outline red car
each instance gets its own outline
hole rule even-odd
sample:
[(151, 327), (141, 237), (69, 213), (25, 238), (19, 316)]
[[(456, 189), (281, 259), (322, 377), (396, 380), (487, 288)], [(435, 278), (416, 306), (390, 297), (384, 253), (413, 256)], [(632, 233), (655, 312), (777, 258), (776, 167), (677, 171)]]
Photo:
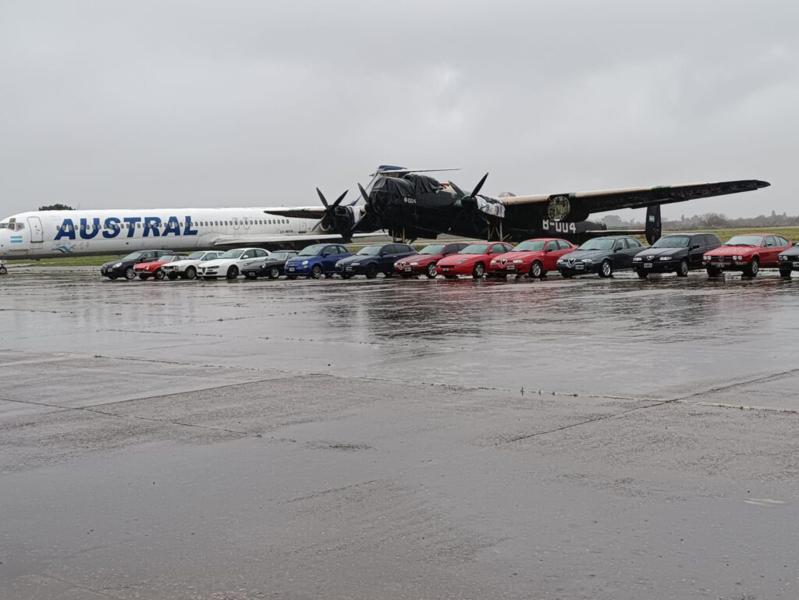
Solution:
[(457, 253), (445, 257), (438, 261), (437, 271), (449, 279), (453, 279), (460, 275), (470, 275), (476, 279), (483, 277), (492, 258), (507, 252), (513, 247), (509, 244), (504, 242), (477, 242), (469, 245)]
[(158, 280), (164, 279), (165, 274), (161, 267), (165, 264), (186, 258), (184, 255), (167, 255), (153, 261), (134, 264), (134, 271), (141, 280), (146, 280), (151, 276)]
[(405, 257), (395, 262), (394, 267), (396, 273), (406, 278), (424, 274), (429, 278), (434, 279), (437, 275), (437, 263), (444, 257), (458, 252), (467, 246), (469, 243), (457, 242), (459, 243), (441, 244), (431, 244), (426, 246), (416, 254)]
[(493, 257), (488, 267), (488, 276), (505, 277), (509, 275), (521, 276), (526, 274), (534, 278), (541, 278), (550, 270), (555, 270), (557, 260), (565, 254), (575, 250), (576, 246), (568, 241), (557, 238), (537, 238), (522, 242), (513, 248), (510, 252)]
[(791, 247), (791, 243), (781, 236), (769, 234), (749, 234), (735, 236), (719, 247), (703, 255), (703, 263), (709, 277), (717, 277), (725, 271), (741, 271), (746, 276), (755, 277), (761, 268), (779, 268), (779, 254)]

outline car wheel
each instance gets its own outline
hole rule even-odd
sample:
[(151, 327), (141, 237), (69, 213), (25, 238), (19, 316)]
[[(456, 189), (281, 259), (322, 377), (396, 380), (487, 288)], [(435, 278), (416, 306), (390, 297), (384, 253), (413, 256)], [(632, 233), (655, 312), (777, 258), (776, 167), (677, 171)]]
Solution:
[(165, 276), (164, 272), (160, 269), (159, 269), (155, 271), (154, 277), (155, 279), (161, 281), (159, 280), (163, 280)]
[(429, 279), (434, 279), (438, 276), (437, 269), (437, 265), (434, 263), (432, 263), (427, 266), (425, 273), (426, 275)]
[(280, 272), (279, 268), (275, 266), (271, 267), (268, 273), (268, 277), (271, 279), (275, 279), (279, 278)]
[(170, 272), (167, 276), (169, 280), (173, 281), (177, 279), (178, 279), (178, 274), (174, 272)]
[(779, 272), (781, 276), (782, 277), (786, 278), (790, 278), (792, 273), (792, 269), (790, 268), (780, 268)]
[(613, 269), (612, 265), (609, 260), (604, 260), (600, 266), (599, 273), (600, 277), (607, 278), (611, 277), (613, 273)]
[(227, 280), (234, 280), (238, 277), (239, 273), (239, 272), (238, 268), (234, 265), (233, 265), (228, 268), (226, 275)]
[(637, 276), (641, 279), (647, 279), (648, 275), (648, 272), (644, 270), (638, 269), (640, 270), (636, 270)]
[(378, 271), (376, 265), (372, 264), (371, 264), (367, 266), (365, 274), (368, 279), (372, 279), (376, 278)]
[(536, 260), (533, 263), (530, 268), (529, 276), (532, 278), (541, 278), (545, 275), (546, 271), (544, 271), (543, 266), (541, 262)]
[(689, 266), (687, 260), (682, 260), (678, 267), (677, 274), (678, 277), (687, 277), (689, 273)]
[(719, 269), (712, 267), (707, 267), (706, 270), (708, 277), (715, 278), (719, 277), (722, 275), (722, 271)]
[(756, 277), (759, 271), (759, 261), (757, 257), (752, 259), (750, 264), (744, 267), (743, 274), (748, 277)]
[(481, 262), (479, 262), (474, 266), (472, 275), (474, 279), (482, 279), (485, 274), (485, 265)]
[(323, 273), (321, 265), (317, 264), (315, 264), (311, 269), (310, 273), (309, 274), (309, 278), (317, 279), (321, 279)]
[(190, 266), (188, 267), (187, 267), (184, 273), (185, 278), (191, 280), (196, 279), (197, 275), (196, 267)]
[(124, 275), (126, 279), (130, 281), (135, 279), (136, 278), (136, 274), (133, 268), (132, 267), (128, 267), (125, 271)]

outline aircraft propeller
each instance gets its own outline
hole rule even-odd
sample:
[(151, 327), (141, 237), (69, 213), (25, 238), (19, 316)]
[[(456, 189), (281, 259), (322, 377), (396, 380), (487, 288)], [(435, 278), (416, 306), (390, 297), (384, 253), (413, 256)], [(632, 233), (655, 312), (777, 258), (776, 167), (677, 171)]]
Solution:
[(465, 200), (473, 202), (476, 202), (476, 197), (479, 193), (488, 177), (489, 173), (486, 173), (479, 181), (470, 194), (467, 195), (462, 189), (453, 182), (450, 182), (451, 187), (455, 190), (459, 197), (461, 201)]
[[(345, 190), (331, 205), (321, 191), (317, 186), (316, 191), (321, 201), (325, 208), (325, 212), (320, 222), (323, 229), (327, 231), (331, 230), (340, 235), (345, 241), (349, 241), (352, 235), (353, 219), (351, 212), (347, 207), (338, 208), (349, 191)], [(350, 208), (355, 202), (349, 204)]]

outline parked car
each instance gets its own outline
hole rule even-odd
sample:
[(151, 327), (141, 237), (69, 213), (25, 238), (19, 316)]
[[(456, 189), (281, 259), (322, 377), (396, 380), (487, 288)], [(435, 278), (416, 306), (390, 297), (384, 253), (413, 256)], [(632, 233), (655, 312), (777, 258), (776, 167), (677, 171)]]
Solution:
[(526, 274), (534, 278), (544, 277), (548, 271), (555, 269), (557, 261), (560, 257), (576, 249), (576, 245), (566, 240), (555, 238), (536, 238), (519, 243), (508, 252), (494, 257), (488, 265), (488, 276), (505, 277), (509, 275), (521, 276)]
[(284, 268), (287, 260), (297, 255), (297, 251), (281, 249), (272, 251), (270, 256), (254, 262), (241, 270), (241, 272), (247, 279), (256, 279), (261, 276), (265, 276), (271, 279), (276, 279), (284, 274)]
[(0, 262), (0, 275), (3, 275), (7, 274), (7, 269), (4, 263), (3, 264), (1, 260)]
[(176, 280), (178, 277), (191, 280), (196, 279), (197, 275), (197, 268), (203, 263), (220, 257), (224, 253), (221, 251), (196, 251), (181, 259), (164, 264), (162, 270), (170, 280)]
[(780, 275), (784, 277), (791, 277), (792, 270), (799, 269), (799, 241), (794, 246), (779, 254), (779, 267)]
[(170, 250), (146, 250), (133, 252), (117, 260), (103, 264), (100, 269), (101, 274), (112, 280), (122, 277), (131, 280), (136, 279), (136, 273), (133, 266), (138, 263), (148, 262), (156, 260), (164, 256), (176, 254)]
[(163, 269), (163, 266), (171, 262), (183, 259), (185, 255), (165, 255), (156, 260), (134, 264), (134, 270), (139, 279), (146, 280), (152, 277), (157, 280), (163, 280), (166, 274)]
[(234, 280), (239, 276), (241, 269), (245, 268), (251, 263), (264, 258), (270, 255), (269, 251), (259, 248), (240, 248), (228, 250), (217, 258), (198, 265), (198, 275), (206, 280), (224, 277), (229, 280)]
[(285, 272), (287, 277), (292, 280), (300, 276), (318, 279), (323, 276), (330, 277), (335, 273), (335, 266), (338, 261), (352, 255), (344, 245), (333, 243), (322, 243), (308, 246), (303, 249), (294, 257), (285, 262)]
[(394, 265), (395, 272), (406, 278), (416, 276), (423, 274), (432, 280), (438, 275), (437, 263), (446, 256), (457, 253), (468, 245), (468, 243), (460, 242), (447, 244), (431, 244), (424, 247), (419, 252), (398, 260)]
[(703, 255), (703, 262), (709, 277), (718, 277), (725, 271), (739, 271), (748, 277), (755, 277), (761, 268), (779, 268), (779, 255), (791, 248), (791, 243), (781, 236), (768, 234), (749, 234), (735, 236), (719, 247)]
[(337, 262), (335, 268), (342, 278), (347, 279), (355, 275), (363, 274), (370, 279), (375, 278), (378, 273), (384, 273), (387, 278), (394, 274), (394, 263), (401, 259), (416, 254), (416, 250), (412, 246), (402, 243), (388, 243), (365, 246), (354, 255), (342, 259)]
[(579, 246), (576, 250), (561, 257), (557, 262), (557, 268), (563, 277), (569, 278), (575, 275), (590, 273), (595, 273), (603, 277), (610, 277), (617, 271), (632, 268), (634, 254), (638, 254), (644, 247), (637, 239), (629, 236), (604, 236), (591, 239)]
[(716, 235), (705, 233), (681, 233), (667, 235), (660, 238), (650, 247), (638, 253), (633, 259), (633, 267), (640, 278), (645, 278), (651, 273), (661, 273), (674, 272), (681, 277), (687, 277), (690, 270), (703, 268), (703, 255), (720, 246), (721, 242)]
[(511, 244), (503, 242), (479, 242), (468, 245), (458, 253), (447, 256), (438, 261), (437, 268), (439, 272), (449, 279), (454, 279), (461, 275), (471, 275), (475, 280), (483, 277), (492, 258), (507, 252), (512, 248)]

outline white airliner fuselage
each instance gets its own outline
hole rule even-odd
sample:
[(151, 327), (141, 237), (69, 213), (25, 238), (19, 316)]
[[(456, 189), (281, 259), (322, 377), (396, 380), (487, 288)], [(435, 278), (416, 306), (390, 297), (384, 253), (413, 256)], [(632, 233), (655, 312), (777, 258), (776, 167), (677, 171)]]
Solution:
[(102, 210), (37, 211), (16, 214), (0, 221), (0, 258), (39, 258), (70, 255), (115, 254), (144, 249), (190, 250), (200, 248), (216, 248), (243, 245), (260, 245), (271, 246), (339, 237), (320, 230), (318, 219), (286, 217), (267, 213), (268, 208), (241, 208)]

